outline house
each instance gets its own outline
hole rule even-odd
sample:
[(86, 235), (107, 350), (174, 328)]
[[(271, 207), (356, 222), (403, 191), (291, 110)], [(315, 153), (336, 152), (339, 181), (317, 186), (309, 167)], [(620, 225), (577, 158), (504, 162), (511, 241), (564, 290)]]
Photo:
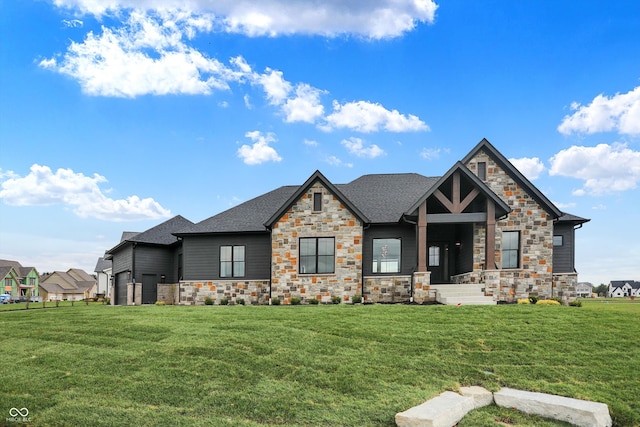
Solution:
[(108, 297), (110, 297), (110, 293), (112, 273), (112, 264), (111, 260), (107, 260), (102, 257), (100, 257), (97, 262), (94, 271), (95, 275), (96, 273), (97, 287), (96, 294)]
[(182, 277), (182, 242), (173, 233), (192, 225), (192, 222), (178, 215), (144, 232), (139, 233), (129, 232), (123, 233), (121, 241), (111, 249), (107, 251), (104, 258), (111, 261), (112, 265), (111, 298), (112, 304), (123, 305), (150, 304), (155, 303), (158, 298), (157, 293), (158, 285), (165, 283), (177, 283)]
[(607, 295), (609, 298), (620, 297), (640, 297), (640, 282), (632, 280), (616, 280), (610, 282), (608, 286), (608, 290)]
[[(575, 230), (590, 220), (561, 211), (527, 179), (487, 140), (483, 139), (462, 160), (455, 163), (443, 176), (431, 177), (410, 173), (364, 175), (347, 184), (335, 184), (317, 170), (301, 185), (283, 186), (195, 224), (190, 223), (178, 228), (162, 224), (118, 245), (106, 253), (113, 257), (114, 275), (120, 275), (115, 284), (118, 304), (152, 302), (152, 298), (144, 299), (144, 282), (141, 299), (137, 292), (144, 272), (137, 265), (143, 255), (135, 249), (156, 239), (163, 241), (156, 252), (146, 252), (144, 256), (156, 281), (159, 271), (167, 271), (165, 283), (158, 285), (155, 297), (166, 297), (168, 287), (181, 304), (200, 304), (207, 296), (215, 300), (243, 298), (249, 304), (267, 304), (275, 296), (286, 304), (293, 297), (330, 301), (332, 296), (339, 296), (347, 303), (357, 294), (372, 302), (408, 302), (423, 303), (436, 300), (438, 288), (474, 284), (493, 300), (511, 302), (529, 295), (570, 299), (577, 297), (577, 273), (575, 269)], [(125, 257), (131, 266), (134, 251), (136, 268), (116, 266), (116, 260)], [(145, 234), (154, 235), (148, 242), (141, 241)]]
[(591, 283), (587, 282), (579, 282), (576, 287), (576, 296), (578, 297), (582, 297), (587, 298), (592, 296), (593, 292), (593, 286)]
[(39, 276), (35, 267), (23, 267), (19, 262), (10, 260), (0, 260), (0, 278), (3, 288), (2, 293), (7, 293), (16, 298), (20, 297), (24, 297), (28, 295), (37, 300), (39, 296)]
[(77, 301), (96, 296), (97, 287), (97, 283), (95, 278), (84, 271), (84, 270), (72, 268), (64, 272), (56, 271), (41, 278), (40, 285), (40, 293), (44, 301), (67, 300), (72, 300)]

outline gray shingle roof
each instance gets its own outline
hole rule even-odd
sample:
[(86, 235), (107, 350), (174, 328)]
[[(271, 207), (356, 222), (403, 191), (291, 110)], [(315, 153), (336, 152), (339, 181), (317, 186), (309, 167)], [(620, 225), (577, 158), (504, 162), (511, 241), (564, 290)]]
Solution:
[(100, 257), (97, 262), (94, 272), (102, 272), (107, 269), (112, 268), (112, 262), (111, 260), (107, 260), (103, 257)]
[[(347, 184), (339, 184), (335, 186), (356, 207), (373, 223), (387, 223), (399, 221), (408, 208), (437, 181), (438, 177), (427, 177), (413, 173), (404, 174), (383, 174), (365, 175)], [(266, 231), (265, 224), (289, 199), (301, 186), (284, 186), (257, 197), (186, 228), (180, 230), (176, 235), (211, 233), (256, 232)]]
[(177, 238), (172, 233), (194, 224), (192, 222), (179, 215), (178, 215), (156, 226), (134, 236), (127, 240), (131, 242), (162, 245), (169, 245), (176, 242)]

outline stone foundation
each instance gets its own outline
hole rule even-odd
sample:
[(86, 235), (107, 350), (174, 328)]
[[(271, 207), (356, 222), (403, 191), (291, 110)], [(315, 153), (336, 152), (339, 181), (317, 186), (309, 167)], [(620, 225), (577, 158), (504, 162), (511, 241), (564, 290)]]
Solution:
[(178, 304), (179, 300), (179, 284), (157, 284), (157, 300), (163, 302), (168, 305), (174, 305)]
[(575, 300), (579, 296), (577, 292), (578, 277), (576, 273), (565, 273), (561, 274), (553, 274), (553, 296), (561, 298), (565, 302), (569, 302)]
[(363, 297), (366, 302), (381, 302), (396, 303), (409, 302), (411, 295), (411, 276), (370, 276), (364, 278), (364, 295)]
[(240, 298), (244, 299), (246, 304), (259, 305), (268, 304), (269, 296), (269, 280), (239, 281), (232, 280), (228, 281), (188, 281), (180, 282), (179, 287), (179, 303), (187, 305), (203, 305), (207, 296), (214, 300), (214, 304), (219, 305), (221, 299), (226, 298), (230, 304), (235, 304), (236, 300)]
[(427, 302), (432, 302), (436, 300), (436, 290), (431, 290), (430, 283), (430, 279), (431, 273), (427, 271), (428, 272), (416, 272), (413, 274), (414, 288), (413, 302), (421, 304)]

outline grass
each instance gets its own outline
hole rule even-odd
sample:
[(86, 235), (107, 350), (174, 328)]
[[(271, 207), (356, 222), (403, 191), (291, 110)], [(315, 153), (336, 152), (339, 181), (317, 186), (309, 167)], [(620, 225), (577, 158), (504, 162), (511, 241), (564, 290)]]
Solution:
[[(32, 425), (172, 425), (259, 426), (270, 425), (336, 425), (393, 426), (395, 414), (447, 390), (455, 390), (464, 385), (480, 385), (494, 391), (503, 386), (543, 392), (607, 403), (616, 426), (640, 426), (640, 403), (637, 398), (640, 385), (640, 303), (597, 302), (586, 301), (582, 308), (527, 305), (476, 307), (382, 305), (360, 306), (207, 306), (189, 307), (167, 306), (121, 307), (77, 304), (72, 308), (0, 312), (2, 370), (4, 379), (0, 382), (0, 413), (7, 415), (10, 408), (28, 408)], [(470, 413), (458, 426), (567, 426), (506, 409), (487, 407)]]

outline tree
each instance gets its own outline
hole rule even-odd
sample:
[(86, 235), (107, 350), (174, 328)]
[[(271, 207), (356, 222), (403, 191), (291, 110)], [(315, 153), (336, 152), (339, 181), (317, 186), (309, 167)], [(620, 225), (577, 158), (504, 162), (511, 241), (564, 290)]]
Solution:
[(606, 296), (608, 291), (608, 285), (602, 284), (598, 285), (600, 286), (594, 286), (592, 290), (592, 292), (599, 296)]

